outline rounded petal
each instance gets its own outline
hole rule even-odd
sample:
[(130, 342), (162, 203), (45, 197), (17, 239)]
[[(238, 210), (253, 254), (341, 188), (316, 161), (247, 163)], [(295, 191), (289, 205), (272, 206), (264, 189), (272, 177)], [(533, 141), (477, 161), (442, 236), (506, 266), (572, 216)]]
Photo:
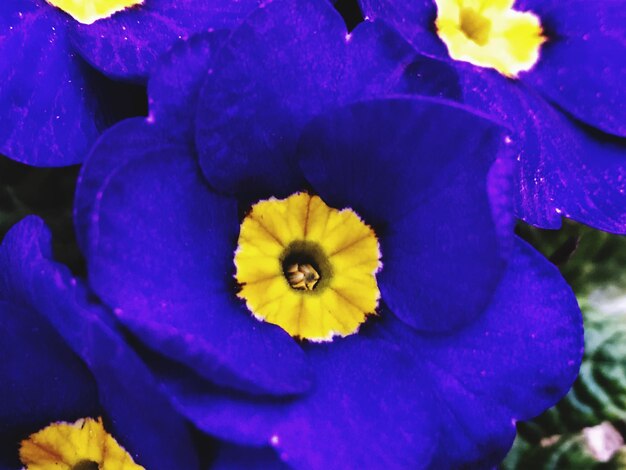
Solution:
[(201, 165), (210, 184), (221, 192), (245, 194), (258, 198), (270, 196), (283, 197), (302, 189), (303, 182), (294, 158), (295, 147), (302, 128), (311, 117), (326, 109), (358, 98), (408, 90), (430, 94), (455, 94), (458, 90), (456, 77), (452, 69), (437, 61), (416, 55), (412, 48), (393, 31), (381, 24), (363, 23), (348, 35), (344, 22), (328, 1), (293, 2), (288, 0), (276, 0), (255, 12), (233, 33), (216, 58), (201, 94), (198, 111), (197, 142)]
[(395, 28), (418, 50), (431, 56), (444, 58), (448, 57), (446, 46), (439, 39), (435, 33), (435, 22), (437, 14), (436, 3), (432, 0), (417, 0), (408, 2), (400, 0), (359, 0), (364, 16), (371, 20), (381, 19), (387, 22)]
[(515, 177), (516, 189), (516, 211), (519, 217), (531, 224), (546, 228), (559, 228), (561, 223), (561, 217), (565, 216), (603, 230), (619, 233), (626, 233), (626, 158), (626, 141), (591, 132), (556, 110), (525, 85), (512, 82), (492, 72), (466, 69), (462, 74), (467, 104), (499, 118), (515, 128), (518, 134), (518, 141)]
[(226, 393), (172, 368), (168, 373), (157, 372), (179, 409), (202, 430), (242, 444), (271, 445), (283, 461), (295, 468), (370, 468), (373, 462), (386, 468), (491, 468), (501, 460), (514, 441), (516, 420), (528, 419), (555, 404), (573, 383), (581, 362), (583, 345), (582, 318), (573, 293), (554, 266), (523, 242), (517, 241), (506, 273), (485, 313), (469, 326), (448, 335), (417, 333), (395, 318), (389, 309), (383, 309), (379, 320), (367, 323), (359, 334), (324, 345), (309, 345), (306, 350), (315, 366), (317, 386), (306, 395), (282, 401)]
[[(0, 465), (5, 457), (15, 469), (20, 468), (18, 457), (19, 442), (33, 432), (46, 426), (51, 422), (62, 419), (71, 421), (86, 416), (97, 414), (99, 409), (98, 396), (95, 381), (86, 366), (71, 350), (45, 318), (30, 306), (24, 306), (11, 290), (7, 290), (3, 279), (0, 288), (0, 333), (3, 339), (0, 343), (0, 354), (3, 359), (0, 363), (0, 374), (3, 384), (0, 393)], [(0, 252), (0, 265), (3, 269), (3, 277), (8, 275), (6, 270), (7, 254), (4, 248)]]
[(150, 104), (150, 115), (148, 119), (173, 138), (193, 144), (195, 127), (195, 110), (201, 86), (207, 74), (215, 52), (227, 37), (227, 31), (219, 31), (195, 35), (184, 41), (179, 41), (174, 44), (171, 49), (162, 55), (158, 61), (148, 83), (148, 92)]
[[(47, 395), (60, 385), (65, 388), (63, 400), (74, 399), (74, 406), (99, 399), (101, 411), (110, 422), (110, 428), (116, 439), (131, 452), (136, 460), (148, 468), (174, 468), (180, 465), (189, 469), (198, 467), (197, 459), (186, 424), (178, 414), (174, 413), (167, 399), (158, 390), (158, 385), (149, 370), (123, 340), (105, 311), (91, 303), (86, 289), (72, 277), (69, 270), (51, 261), (50, 235), (38, 218), (26, 218), (7, 235), (0, 252), (0, 263), (6, 263), (1, 272), (5, 273), (0, 288), (14, 297), (20, 306), (29, 308), (39, 316), (39, 321), (29, 325), (30, 330), (53, 331), (58, 341), (73, 351), (75, 359), (69, 361), (67, 357), (57, 357), (68, 369), (79, 358), (91, 373), (91, 386), (85, 390), (80, 374), (72, 378), (62, 376), (48, 377), (51, 381), (38, 390), (45, 390), (44, 396), (27, 404), (35, 411), (47, 403), (51, 410), (42, 410), (42, 417), (57, 409), (47, 401)], [(62, 367), (51, 362), (55, 357), (53, 351), (29, 372), (45, 377)], [(74, 419), (78, 411), (74, 411), (68, 416), (56, 414), (50, 421)], [(78, 417), (99, 413), (92, 408)], [(14, 372), (2, 377), (20, 377)], [(75, 397), (76, 392), (83, 392), (83, 396)], [(24, 395), (34, 390), (23, 390)], [(29, 342), (33, 335), (27, 333)], [(167, 446), (162, 445), (163, 441), (169, 442)], [(97, 387), (97, 393), (94, 387), (93, 378)]]
[(441, 420), (446, 430), (441, 434), (450, 436), (449, 440), (443, 440), (436, 461), (443, 463), (437, 468), (455, 468), (472, 460), (483, 462), (484, 467), (497, 464), (505, 455), (514, 438), (515, 421), (530, 419), (552, 406), (568, 391), (575, 379), (582, 359), (583, 347), (582, 317), (574, 296), (556, 268), (524, 242), (518, 241), (512, 260), (490, 306), (482, 317), (469, 327), (449, 337), (425, 338), (423, 349), (415, 359), (428, 361), (432, 378), (450, 416)]
[(381, 242), (383, 269), (378, 276), (383, 299), (403, 321), (419, 329), (446, 330), (457, 328), (483, 311), (504, 269), (505, 262), (499, 248), (502, 223), (510, 224), (510, 218), (495, 219), (488, 189), (488, 173), (499, 152), (505, 150), (503, 129), (491, 121), (451, 103), (420, 99), (366, 101), (321, 115), (307, 126), (299, 146), (302, 170), (312, 186), (329, 205), (339, 208), (350, 207), (373, 226)]
[(274, 447), (280, 458), (291, 467), (301, 469), (330, 468), (370, 468), (374, 464), (386, 468), (427, 468), (439, 438), (431, 386), (423, 373), (424, 365), (413, 363), (397, 345), (359, 334), (323, 345), (311, 345), (307, 350), (316, 371), (316, 385), (309, 394), (281, 401), (222, 392), (214, 387), (171, 370), (167, 376), (160, 375), (178, 408), (202, 430), (239, 443)]
[(0, 152), (15, 160), (35, 166), (61, 166), (82, 162), (89, 147), (98, 135), (97, 123), (100, 118), (95, 91), (86, 77), (88, 67), (72, 51), (66, 32), (66, 20), (45, 2), (20, 2), (8, 1), (0, 5), (0, 17), (9, 24), (0, 34), (0, 75), (2, 79), (0, 86)]
[(144, 154), (160, 150), (174, 153), (180, 149), (181, 145), (170, 141), (169, 135), (157, 126), (147, 124), (144, 118), (133, 118), (122, 121), (109, 129), (97, 143), (93, 146), (89, 155), (82, 167), (77, 186), (74, 207), (74, 223), (78, 242), (84, 255), (87, 255), (89, 247), (89, 230), (92, 222), (91, 218), (102, 188), (108, 182), (108, 177), (133, 159), (140, 159)]
[(209, 467), (212, 470), (235, 470), (244, 468), (248, 470), (286, 470), (290, 468), (281, 461), (275, 451), (268, 447), (259, 448), (238, 446), (224, 443), (220, 445), (216, 459)]
[[(239, 222), (235, 201), (213, 194), (205, 184), (186, 148), (153, 145), (144, 149), (133, 148), (140, 153), (106, 176), (106, 182), (98, 190), (92, 214), (87, 260), (91, 286), (129, 328), (149, 346), (196, 369), (199, 373), (221, 384), (266, 393), (298, 393), (310, 385), (306, 359), (296, 343), (282, 329), (255, 320), (236, 297), (233, 258)], [(100, 142), (104, 152), (113, 152), (123, 146), (127, 139), (111, 141), (106, 134)], [(129, 142), (138, 142), (144, 139), (130, 136)], [(110, 137), (122, 136), (120, 129)], [(135, 127), (138, 136), (143, 131)]]
[(622, 2), (618, 0), (608, 0), (600, 2), (577, 0), (568, 2), (537, 0), (524, 0), (523, 7), (535, 11), (540, 17), (548, 38), (541, 50), (541, 57), (535, 68), (520, 78), (540, 90), (547, 98), (582, 121), (605, 132), (626, 137), (626, 91), (623, 85), (626, 80), (626, 69), (623, 59), (626, 55), (626, 11)]
[(253, 10), (259, 5), (259, 0), (241, 0), (237, 1), (223, 0), (202, 1), (190, 0), (146, 0), (142, 5), (118, 13), (109, 18), (103, 19), (89, 25), (73, 23), (72, 40), (83, 57), (95, 67), (110, 77), (141, 82), (146, 80), (160, 55), (168, 50), (176, 40), (190, 36), (195, 33), (217, 29), (230, 29), (237, 25)]

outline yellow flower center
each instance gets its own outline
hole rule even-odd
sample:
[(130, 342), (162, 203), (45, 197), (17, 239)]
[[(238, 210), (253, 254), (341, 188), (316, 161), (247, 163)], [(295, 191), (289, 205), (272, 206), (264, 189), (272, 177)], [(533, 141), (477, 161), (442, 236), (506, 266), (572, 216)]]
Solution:
[(142, 4), (144, 0), (45, 0), (50, 4), (62, 10), (71, 16), (80, 23), (90, 24), (100, 19), (107, 18), (115, 13), (136, 5)]
[(72, 423), (61, 422), (53, 423), (22, 441), (19, 453), (22, 462), (27, 470), (53, 470), (58, 469), (81, 470), (111, 470), (115, 469), (134, 470), (146, 470), (135, 463), (131, 456), (104, 429), (101, 418), (97, 420), (90, 418), (84, 418)]
[(532, 13), (513, 10), (514, 0), (435, 0), (438, 11), (436, 25), (439, 36), (446, 45), (450, 56), (454, 59), (469, 62), (477, 66), (493, 68), (505, 76), (516, 77), (520, 72), (529, 70), (535, 65), (539, 58), (540, 47), (546, 40), (538, 17)]
[(368, 316), (375, 313), (380, 295), (375, 275), (381, 266), (379, 245), (374, 231), (350, 209), (338, 210), (327, 206), (319, 197), (303, 193), (297, 193), (283, 200), (271, 199), (256, 203), (242, 223), (235, 257), (236, 279), (242, 288), (237, 296), (245, 300), (248, 308), (256, 318), (278, 325), (293, 336), (314, 341), (329, 341), (336, 335), (345, 336), (355, 333)]

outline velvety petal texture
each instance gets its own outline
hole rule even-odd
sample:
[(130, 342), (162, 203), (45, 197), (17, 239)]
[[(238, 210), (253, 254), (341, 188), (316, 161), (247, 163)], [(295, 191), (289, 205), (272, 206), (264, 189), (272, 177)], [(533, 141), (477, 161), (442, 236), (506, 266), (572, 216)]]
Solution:
[[(445, 46), (438, 36), (435, 25), (436, 7), (434, 0), (410, 2), (391, 0), (374, 1), (362, 0), (360, 4), (366, 17), (388, 21), (420, 52), (448, 60), (463, 76), (463, 101), (508, 123), (519, 136), (520, 145), (517, 178), (517, 214), (530, 224), (553, 229), (560, 226), (561, 216), (566, 216), (597, 228), (619, 233), (626, 233), (624, 214), (624, 182), (626, 143), (623, 139), (626, 123), (626, 99), (623, 95), (626, 70), (622, 59), (626, 54), (625, 11), (620, 0), (610, 0), (605, 2), (522, 0), (515, 2), (514, 8), (523, 11), (529, 10), (539, 16), (547, 40), (541, 47), (539, 60), (532, 70), (520, 74), (519, 80), (508, 79), (493, 71), (450, 59)], [(578, 123), (563, 115), (562, 110), (575, 118)]]
[(0, 31), (0, 123), (0, 153), (21, 162), (38, 166), (62, 166), (80, 162), (97, 136), (99, 115), (96, 93), (87, 77), (87, 66), (72, 50), (67, 34), (67, 18), (42, 0), (17, 1), (9, 0), (0, 5), (0, 22), (5, 23)]
[(417, 55), (404, 40), (384, 25), (364, 23), (349, 34), (341, 17), (328, 1), (320, 0), (302, 2), (277, 0), (254, 12), (232, 35), (217, 55), (200, 96), (196, 139), (201, 165), (208, 180), (217, 190), (227, 193), (248, 194), (257, 198), (269, 194), (279, 197), (287, 196), (301, 187), (302, 182), (294, 155), (299, 134), (308, 120), (319, 112), (360, 98), (392, 92), (404, 93), (408, 90), (436, 96), (458, 96), (458, 84), (453, 69), (438, 61)]
[(521, 79), (541, 91), (545, 97), (584, 122), (605, 132), (626, 138), (626, 91), (623, 84), (626, 80), (626, 66), (624, 62), (626, 55), (626, 10), (621, 0), (608, 0), (597, 2), (578, 0), (566, 2), (555, 0), (521, 0), (520, 6), (537, 14), (545, 26), (548, 42), (542, 47), (541, 58), (535, 67)]
[(492, 71), (466, 67), (461, 69), (466, 103), (506, 122), (515, 129), (517, 135), (515, 180), (516, 184), (516, 213), (527, 222), (544, 228), (558, 228), (561, 224), (561, 217), (568, 217), (600, 229), (620, 233), (626, 233), (626, 141), (601, 135), (573, 121), (547, 103), (532, 89), (523, 83), (513, 83)]
[(280, 401), (221, 392), (210, 384), (204, 383), (172, 369), (162, 377), (178, 408), (204, 431), (244, 444), (271, 445), (291, 468), (371, 468), (373, 461), (386, 468), (425, 468), (431, 458), (438, 439), (435, 414), (430, 406), (434, 398), (422, 365), (413, 363), (394, 341), (389, 343), (362, 333), (328, 344), (307, 346), (306, 351), (313, 365), (316, 386), (307, 394), (289, 401)]
[(419, 50), (429, 55), (437, 57), (447, 57), (447, 49), (441, 40), (434, 34), (437, 11), (434, 0), (417, 0), (409, 2), (394, 0), (359, 0), (364, 17), (370, 20), (382, 20), (387, 22), (395, 28), (412, 44)]
[(102, 19), (90, 25), (85, 25), (74, 21), (72, 38), (75, 45), (86, 60), (107, 75), (116, 78), (142, 82), (146, 80), (160, 55), (168, 50), (176, 40), (189, 37), (193, 34), (218, 29), (230, 29), (238, 24), (262, 2), (258, 0), (215, 0), (207, 1), (185, 0), (145, 0), (143, 4), (120, 12), (109, 18)]
[(194, 145), (194, 137), (197, 103), (200, 89), (210, 69), (214, 54), (228, 36), (228, 32), (224, 30), (195, 35), (185, 41), (180, 40), (176, 42), (169, 51), (161, 56), (148, 83), (148, 90), (150, 110), (149, 120), (174, 139)]
[[(2, 363), (3, 377), (11, 386), (2, 390), (2, 435), (22, 438), (53, 421), (71, 421), (77, 418), (103, 414), (109, 431), (132, 455), (134, 459), (148, 468), (165, 469), (180, 466), (197, 469), (198, 463), (186, 424), (172, 409), (165, 397), (159, 392), (154, 378), (143, 363), (126, 344), (105, 311), (91, 302), (85, 289), (66, 269), (51, 260), (50, 235), (41, 220), (33, 217), (25, 219), (10, 231), (0, 248), (0, 314), (4, 335), (11, 338), (6, 345), (15, 347)], [(14, 449), (17, 455), (18, 442), (13, 441)]]
[(245, 447), (225, 444), (220, 447), (216, 460), (207, 468), (214, 470), (228, 470), (237, 468), (251, 470), (287, 470), (289, 467), (279, 459), (275, 451), (268, 447), (257, 448)]
[(300, 163), (304, 174), (318, 194), (333, 207), (350, 207), (375, 228), (381, 244), (383, 268), (378, 277), (384, 300), (401, 319), (416, 328), (430, 330), (450, 330), (469, 322), (484, 309), (504, 269), (506, 255), (499, 250), (498, 221), (494, 219), (487, 186), (487, 175), (498, 154), (505, 154), (510, 140), (502, 127), (471, 111), (449, 103), (429, 99), (379, 100), (355, 104), (320, 116), (306, 127), (299, 145)]
[(180, 410), (207, 432), (243, 443), (268, 444), (275, 448), (279, 457), (293, 468), (370, 468), (374, 462), (387, 468), (490, 468), (502, 458), (512, 443), (515, 433), (515, 420), (530, 418), (557, 401), (568, 389), (575, 378), (582, 356), (582, 319), (575, 298), (555, 267), (523, 242), (518, 241), (510, 264), (487, 309), (474, 323), (454, 333), (435, 336), (416, 333), (396, 319), (391, 311), (384, 307), (378, 321), (368, 323), (361, 333), (326, 345), (309, 345), (304, 348), (314, 364), (317, 386), (307, 394), (288, 402), (249, 397), (221, 392), (213, 386), (174, 369), (159, 374)]
[[(310, 384), (307, 359), (292, 338), (279, 328), (256, 320), (236, 297), (233, 259), (239, 224), (236, 202), (209, 191), (187, 147), (173, 148), (168, 144), (126, 148), (126, 142), (144, 142), (147, 136), (154, 137), (149, 123), (136, 121), (105, 134), (92, 154), (92, 158), (105, 159), (107, 155), (127, 156), (128, 160), (114, 168), (94, 195), (94, 186), (77, 192), (86, 198), (86, 203), (78, 202), (77, 206), (94, 207), (86, 219), (91, 221), (87, 259), (91, 286), (124, 323), (152, 348), (190, 365), (204, 376), (218, 383), (250, 391), (278, 394), (289, 394), (307, 389)], [(101, 170), (95, 170), (80, 181), (82, 185)]]

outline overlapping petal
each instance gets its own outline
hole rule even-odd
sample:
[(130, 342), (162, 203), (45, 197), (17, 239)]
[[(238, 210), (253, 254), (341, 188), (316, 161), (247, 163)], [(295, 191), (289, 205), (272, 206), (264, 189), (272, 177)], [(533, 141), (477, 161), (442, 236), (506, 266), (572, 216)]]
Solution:
[(299, 151), (303, 173), (322, 198), (334, 207), (350, 207), (375, 227), (380, 240), (384, 266), (379, 278), (384, 301), (407, 323), (420, 329), (448, 331), (468, 322), (484, 309), (504, 269), (506, 255), (499, 250), (499, 220), (494, 219), (487, 186), (487, 175), (498, 154), (506, 154), (506, 130), (477, 114), (449, 103), (416, 99), (412, 100), (383, 100), (360, 103), (324, 114), (308, 125), (300, 142)]
[(200, 89), (210, 69), (214, 54), (226, 39), (228, 35), (227, 31), (222, 30), (213, 32), (194, 35), (187, 40), (176, 42), (168, 52), (162, 55), (157, 63), (148, 83), (148, 90), (150, 109), (149, 120), (161, 128), (161, 132), (167, 133), (172, 138), (194, 145), (195, 136), (196, 107)]
[[(509, 80), (492, 71), (449, 59), (463, 75), (463, 101), (503, 120), (513, 127), (520, 137), (519, 169), (517, 179), (517, 192), (521, 195), (517, 211), (519, 216), (530, 223), (543, 227), (557, 228), (562, 215), (601, 229), (621, 233), (626, 231), (623, 214), (625, 188), (623, 182), (626, 166), (623, 160), (625, 142), (576, 123), (561, 113), (561, 109), (597, 130), (623, 137), (626, 123), (626, 107), (623, 86), (626, 70), (621, 59), (625, 55), (624, 10), (618, 0), (597, 3), (580, 1), (572, 2), (521, 0), (515, 3), (515, 10), (529, 10), (538, 15), (548, 41), (541, 46), (539, 61), (532, 70), (521, 74), (519, 80)], [(366, 17), (388, 21), (419, 51), (436, 57), (445, 58), (448, 54), (435, 29), (436, 6), (433, 0), (406, 2), (391, 0), (377, 1), (361, 0), (361, 6)]]
[(365, 23), (348, 35), (342, 19), (327, 1), (295, 2), (276, 0), (255, 12), (233, 33), (216, 58), (201, 94), (198, 111), (197, 144), (201, 165), (209, 182), (220, 191), (261, 197), (270, 193), (278, 197), (286, 196), (301, 188), (302, 182), (294, 156), (295, 148), (302, 128), (311, 117), (324, 110), (356, 99), (386, 93), (411, 91), (443, 96), (458, 95), (458, 82), (452, 69), (438, 61), (416, 55), (404, 40), (383, 25)]
[[(90, 303), (87, 292), (66, 269), (51, 260), (50, 235), (38, 218), (28, 218), (17, 225), (6, 237), (0, 249), (0, 289), (2, 324), (6, 336), (15, 338), (4, 344), (15, 346), (3, 364), (3, 378), (12, 384), (8, 391), (3, 388), (1, 409), (3, 417), (3, 438), (10, 432), (11, 439), (3, 443), (17, 457), (18, 440), (51, 421), (68, 420), (104, 412), (114, 436), (144, 465), (151, 468), (198, 467), (197, 459), (185, 423), (172, 409), (166, 398), (159, 392), (154, 378), (143, 363), (130, 349), (116, 330), (115, 326), (102, 309)], [(163, 438), (170, 444), (163, 447)]]
[(482, 71), (461, 67), (463, 85), (467, 104), (504, 121), (514, 128), (517, 135), (516, 210), (519, 217), (534, 225), (547, 228), (559, 228), (562, 216), (569, 217), (600, 229), (620, 233), (626, 232), (626, 141), (595, 133), (571, 120), (548, 104), (535, 92), (523, 83), (515, 84), (491, 71)]
[(120, 12), (109, 18), (100, 20), (90, 25), (73, 23), (72, 41), (85, 59), (108, 76), (142, 82), (146, 80), (160, 55), (168, 50), (176, 40), (189, 37), (194, 34), (215, 29), (230, 29), (237, 25), (252, 11), (261, 4), (259, 0), (218, 1), (172, 0), (150, 0), (137, 7)]
[[(97, 194), (91, 217), (90, 244), (88, 250), (89, 279), (93, 288), (129, 327), (151, 347), (169, 356), (192, 365), (202, 375), (222, 384), (253, 391), (279, 394), (300, 392), (310, 385), (307, 362), (296, 343), (281, 329), (255, 320), (236, 297), (233, 258), (239, 222), (235, 201), (215, 194), (206, 185), (198, 171), (197, 164), (184, 146), (172, 148), (165, 142), (161, 147), (131, 148), (126, 163), (112, 170)], [(150, 124), (137, 121), (118, 129), (102, 139), (92, 156), (119, 153), (125, 155), (124, 142), (144, 142), (140, 135), (146, 131), (151, 138)], [(83, 192), (88, 207), (94, 194), (89, 190)], [(127, 131), (129, 139), (121, 137)]]
[[(383, 463), (388, 468), (456, 468), (464, 466), (487, 467), (495, 465), (513, 443), (515, 420), (530, 418), (555, 402), (565, 393), (575, 378), (582, 355), (582, 320), (575, 298), (556, 268), (523, 242), (518, 241), (512, 260), (485, 313), (473, 324), (452, 334), (434, 336), (415, 333), (398, 321), (388, 309), (383, 310), (380, 321), (369, 324), (361, 333), (326, 345), (309, 345), (306, 349), (315, 365), (317, 387), (306, 395), (288, 402), (225, 394), (214, 387), (174, 370), (159, 374), (180, 410), (205, 431), (239, 442), (272, 445), (281, 459), (295, 468), (340, 467)], [(238, 434), (233, 423), (241, 423)]]
[(408, 2), (404, 2), (393, 0), (359, 0), (363, 15), (370, 20), (382, 20), (387, 22), (399, 31), (418, 50), (435, 57), (447, 57), (447, 51), (445, 45), (434, 35), (437, 12), (434, 0), (419, 0)]
[(623, 61), (626, 56), (626, 11), (622, 2), (615, 0), (592, 2), (581, 0), (566, 2), (538, 0), (524, 0), (520, 2), (522, 8), (531, 10), (539, 15), (547, 31), (549, 40), (541, 50), (541, 59), (533, 69), (521, 78), (538, 89), (550, 100), (582, 121), (605, 132), (626, 138), (626, 92), (623, 85), (626, 80), (626, 66)]
[(0, 153), (18, 161), (38, 166), (54, 166), (67, 165), (80, 162), (98, 134), (99, 113), (96, 94), (86, 77), (88, 67), (71, 49), (66, 30), (66, 18), (41, 0), (26, 2), (8, 1), (0, 4), (0, 16), (6, 27), (0, 32), (0, 77)]

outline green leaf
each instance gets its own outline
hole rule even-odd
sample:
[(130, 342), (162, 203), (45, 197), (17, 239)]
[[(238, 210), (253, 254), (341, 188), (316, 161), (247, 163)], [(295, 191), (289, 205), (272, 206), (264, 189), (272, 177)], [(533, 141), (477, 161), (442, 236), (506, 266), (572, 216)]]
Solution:
[[(518, 437), (513, 448), (501, 466), (505, 469), (626, 469), (626, 450), (623, 446), (623, 437), (626, 433), (626, 238), (598, 231), (566, 220), (560, 231), (546, 231), (519, 224), (517, 232), (557, 265), (576, 293), (585, 320), (585, 352), (579, 376), (571, 390), (557, 405), (534, 420), (518, 424)], [(602, 461), (591, 451), (588, 434), (600, 424), (611, 427), (622, 442), (621, 447), (609, 461)]]
[(552, 436), (544, 439), (537, 445), (531, 444), (520, 436), (516, 439), (513, 449), (500, 467), (504, 470), (524, 470), (528, 469), (549, 470), (585, 470), (589, 469), (616, 470), (626, 468), (626, 447), (620, 433), (610, 423), (603, 423), (591, 428), (587, 428), (578, 433)]

